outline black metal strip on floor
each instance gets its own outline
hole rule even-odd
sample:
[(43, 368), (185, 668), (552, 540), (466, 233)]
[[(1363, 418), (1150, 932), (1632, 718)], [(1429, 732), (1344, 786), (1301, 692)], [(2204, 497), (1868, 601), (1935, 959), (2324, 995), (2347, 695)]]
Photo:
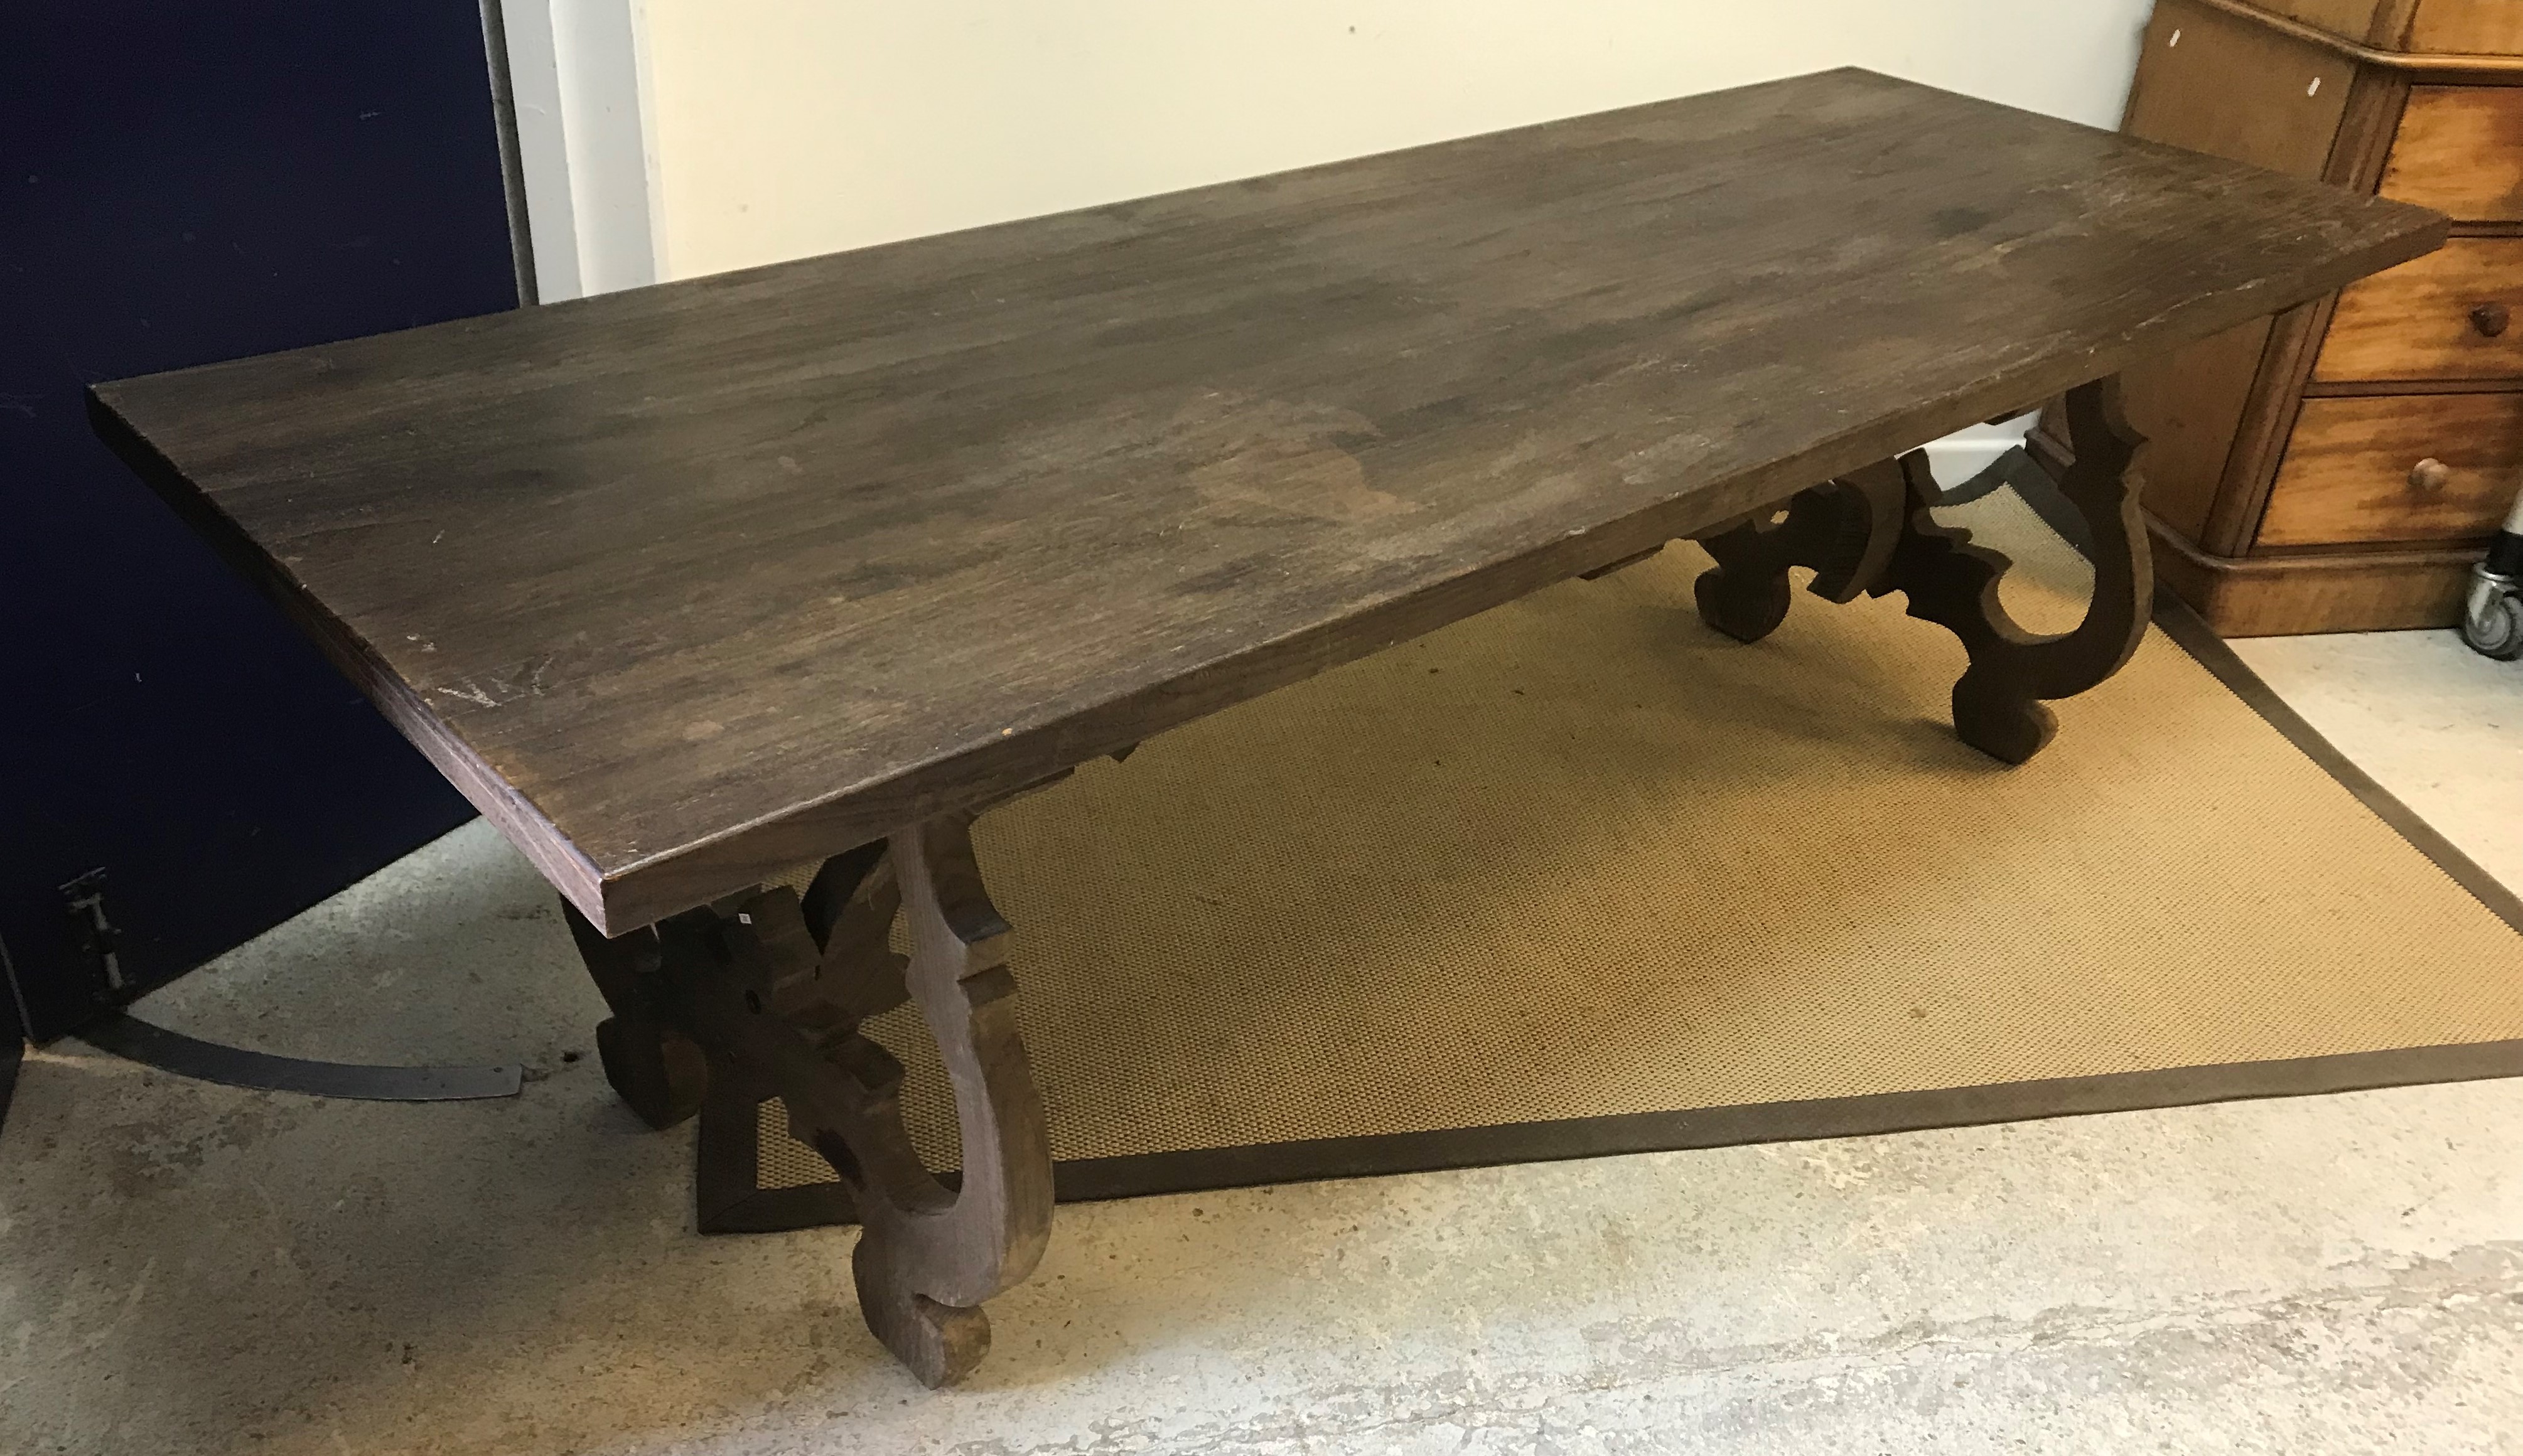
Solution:
[(224, 1085), (340, 1099), (405, 1102), (430, 1102), (504, 1098), (519, 1094), (523, 1071), (517, 1064), (481, 1067), (369, 1065), (309, 1060), (210, 1043), (117, 1012), (82, 1026), (72, 1035), (97, 1049), (175, 1074)]

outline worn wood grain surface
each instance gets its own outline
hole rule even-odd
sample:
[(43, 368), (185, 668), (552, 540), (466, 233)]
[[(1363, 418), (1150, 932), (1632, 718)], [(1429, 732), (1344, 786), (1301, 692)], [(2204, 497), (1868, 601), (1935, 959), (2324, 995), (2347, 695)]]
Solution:
[(1841, 70), (989, 228), (97, 388), (98, 426), (175, 503), (269, 588), (599, 927), (618, 933), (1499, 603), (2429, 251), (2444, 235), (2433, 213), (1864, 73)]

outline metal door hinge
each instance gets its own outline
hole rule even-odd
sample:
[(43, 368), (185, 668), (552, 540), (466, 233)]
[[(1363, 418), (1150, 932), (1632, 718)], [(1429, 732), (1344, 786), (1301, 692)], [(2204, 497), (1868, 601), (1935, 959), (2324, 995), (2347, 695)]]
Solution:
[(72, 934), (98, 979), (98, 1004), (116, 1006), (127, 999), (127, 984), (119, 961), (119, 928), (111, 920), (104, 902), (105, 869), (101, 868), (88, 870), (60, 887), (71, 921)]

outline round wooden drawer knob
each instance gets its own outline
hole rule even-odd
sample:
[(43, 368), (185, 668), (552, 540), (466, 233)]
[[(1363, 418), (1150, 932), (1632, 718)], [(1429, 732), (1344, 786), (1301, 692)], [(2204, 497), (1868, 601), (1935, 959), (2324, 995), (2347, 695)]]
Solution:
[(2427, 492), (2441, 491), (2451, 482), (2452, 470), (2445, 463), (2431, 456), (2420, 460), (2409, 472), (2408, 482), (2412, 489)]
[(2469, 313), (2470, 322), (2480, 335), (2491, 338), (2499, 337), (2508, 328), (2511, 313), (2506, 305), (2495, 302), (2476, 305)]

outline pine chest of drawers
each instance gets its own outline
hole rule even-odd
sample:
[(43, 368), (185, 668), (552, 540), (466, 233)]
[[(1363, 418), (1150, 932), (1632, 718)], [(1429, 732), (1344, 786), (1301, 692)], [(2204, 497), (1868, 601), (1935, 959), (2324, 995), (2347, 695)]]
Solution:
[[(2127, 375), (2130, 421), (2153, 441), (2145, 497), (2161, 579), (2226, 636), (2446, 626), (2456, 621), (2467, 573), (2523, 483), (2523, 0), (2158, 0), (2122, 130), (2138, 135), (2434, 208), (2454, 218), (2453, 241), (2441, 252)], [(2055, 470), (2065, 449), (2046, 423), (2031, 446)]]

